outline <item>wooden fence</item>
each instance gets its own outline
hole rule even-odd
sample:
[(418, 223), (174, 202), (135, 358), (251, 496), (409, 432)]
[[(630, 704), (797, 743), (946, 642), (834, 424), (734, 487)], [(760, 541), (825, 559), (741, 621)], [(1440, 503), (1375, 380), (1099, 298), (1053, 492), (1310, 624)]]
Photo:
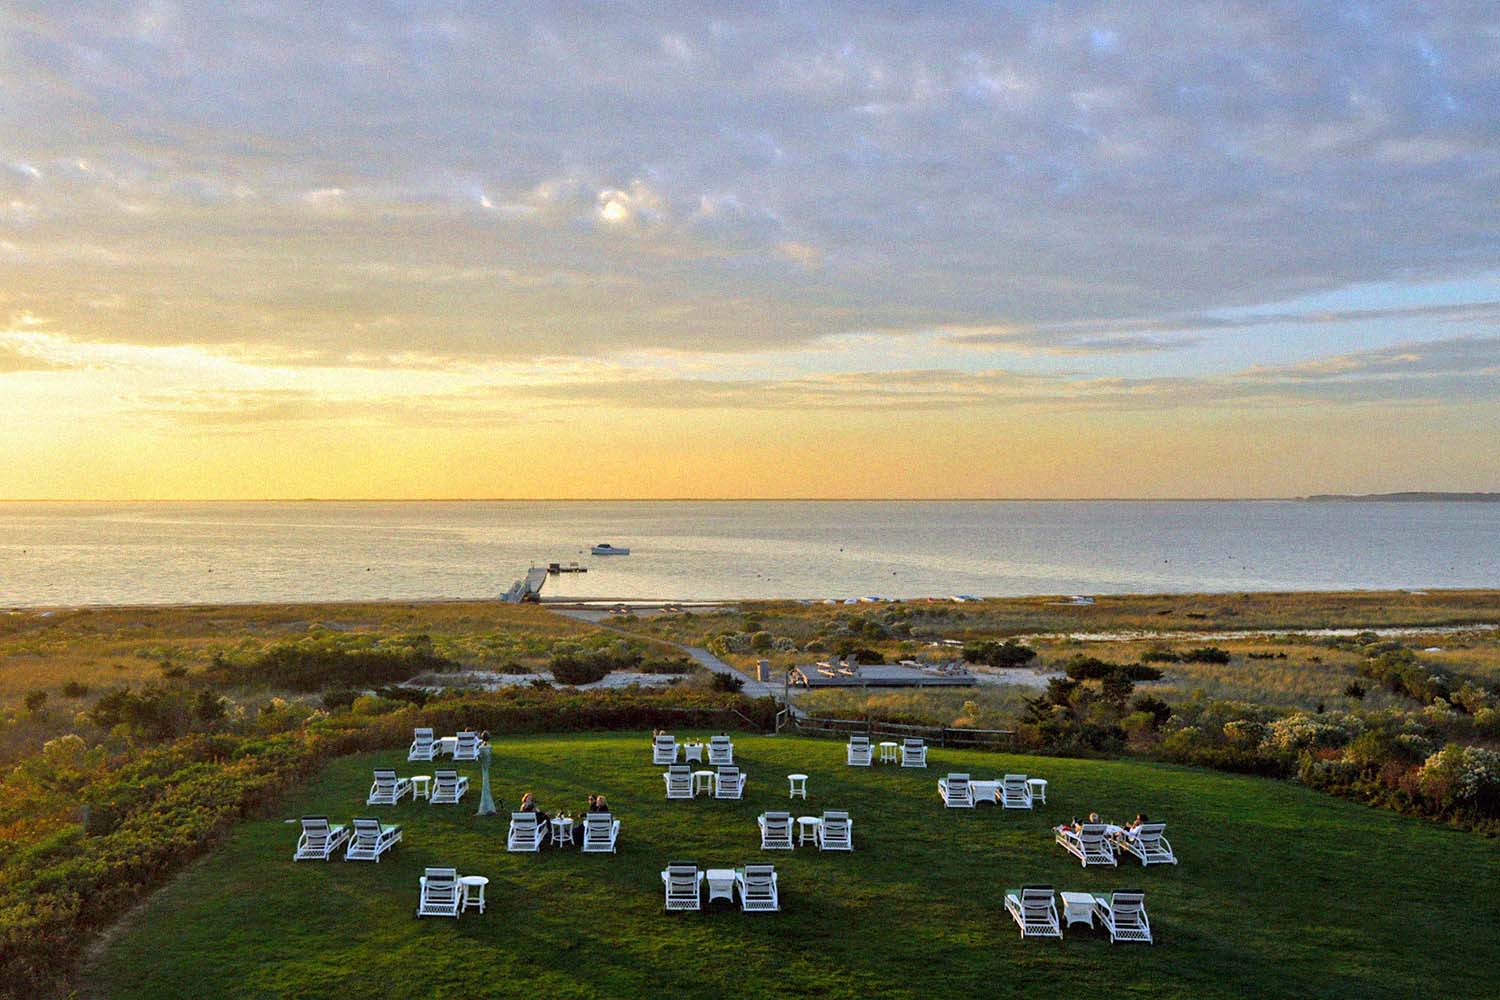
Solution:
[(800, 716), (784, 710), (777, 716), (777, 731), (789, 731), (801, 735), (847, 740), (849, 735), (868, 735), (874, 743), (882, 739), (899, 741), (908, 738), (921, 738), (931, 746), (961, 748), (994, 749), (1012, 749), (1015, 731), (898, 724), (876, 720), (851, 720)]

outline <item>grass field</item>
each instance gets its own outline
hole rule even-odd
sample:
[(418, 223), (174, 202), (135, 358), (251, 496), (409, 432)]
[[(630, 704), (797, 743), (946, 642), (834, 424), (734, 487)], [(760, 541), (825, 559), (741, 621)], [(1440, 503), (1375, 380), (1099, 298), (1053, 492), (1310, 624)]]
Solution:
[[(495, 744), (495, 793), (504, 812), (530, 789), (545, 809), (580, 812), (587, 793), (606, 792), (622, 825), (619, 855), (506, 854), (504, 817), (475, 818), (476, 789), (459, 808), (411, 803), (371, 811), (362, 805), (371, 767), (388, 763), (410, 775), (402, 749), (338, 760), (309, 785), (291, 792), (279, 815), (248, 824), (123, 923), (86, 968), (81, 995), (115, 998), (480, 996), (611, 997), (870, 997), (1069, 996), (1183, 998), (1264, 996), (1381, 997), (1495, 995), (1500, 965), (1500, 844), (1279, 783), (1156, 764), (1031, 758), (934, 750), (929, 770), (845, 767), (842, 744), (780, 737), (736, 737), (737, 758), (750, 777), (744, 802), (667, 802), (644, 734), (502, 739)], [(1077, 928), (1062, 942), (1021, 941), (1001, 904), (1003, 889), (1043, 881), (1063, 890), (1144, 889), (1158, 944), (1114, 946)], [(1144, 810), (1165, 821), (1181, 866), (1083, 870), (1051, 841), (1050, 825), (1093, 809), (1112, 819)], [(669, 859), (690, 859), (707, 868), (773, 860), (780, 875), (782, 913), (745, 915), (718, 903), (702, 914), (664, 914), (659, 873)], [(856, 821), (854, 854), (760, 853), (755, 817), (767, 808), (787, 808), (785, 774), (808, 772), (810, 797), (794, 814), (847, 807)], [(380, 864), (290, 862), (297, 831), (281, 817), (328, 812), (337, 822), (372, 812), (404, 825), (406, 840)], [(1049, 803), (1033, 813), (943, 809), (935, 778), (952, 769), (989, 777), (1016, 770), (1050, 779)], [(435, 863), (490, 877), (488, 912), (452, 921), (413, 918), (420, 869)]]

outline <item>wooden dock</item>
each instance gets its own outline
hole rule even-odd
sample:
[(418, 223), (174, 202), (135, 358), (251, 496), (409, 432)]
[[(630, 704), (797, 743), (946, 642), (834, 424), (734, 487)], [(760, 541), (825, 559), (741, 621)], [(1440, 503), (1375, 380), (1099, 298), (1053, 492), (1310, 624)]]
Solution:
[(977, 682), (973, 675), (968, 673), (939, 673), (916, 666), (902, 665), (862, 665), (855, 670), (837, 668), (824, 664), (793, 667), (787, 675), (790, 685), (816, 689), (825, 688), (902, 687), (973, 687)]
[(541, 590), (548, 577), (548, 569), (544, 567), (530, 567), (524, 579), (517, 580), (502, 598), (507, 603), (539, 602)]

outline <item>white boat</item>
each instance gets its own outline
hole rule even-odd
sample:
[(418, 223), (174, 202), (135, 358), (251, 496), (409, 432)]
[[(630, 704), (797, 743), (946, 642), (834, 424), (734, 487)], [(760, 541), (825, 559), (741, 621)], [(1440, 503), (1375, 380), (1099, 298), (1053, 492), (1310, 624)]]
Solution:
[(591, 551), (593, 555), (603, 556), (610, 555), (629, 555), (631, 550), (627, 547), (617, 547), (609, 543), (601, 543), (592, 546)]

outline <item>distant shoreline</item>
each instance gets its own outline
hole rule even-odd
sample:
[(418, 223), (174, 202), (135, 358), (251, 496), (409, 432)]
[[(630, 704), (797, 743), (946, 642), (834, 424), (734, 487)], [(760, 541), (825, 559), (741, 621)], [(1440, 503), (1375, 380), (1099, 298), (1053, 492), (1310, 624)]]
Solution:
[(1387, 503), (1420, 502), (1495, 503), (1500, 503), (1500, 493), (1492, 492), (1445, 492), (1407, 491), (1403, 492), (1368, 494), (1315, 494), (1300, 499), (1310, 502), (1368, 502)]
[(297, 504), (516, 504), (537, 503), (560, 504), (634, 504), (803, 503), (875, 504), (1052, 503), (1064, 504), (1105, 503), (1287, 503), (1314, 502), (1500, 502), (1500, 492), (1407, 491), (1387, 493), (1355, 494), (1332, 493), (1301, 496), (1188, 497), (1174, 496), (1120, 497), (712, 497), (423, 497), (401, 498), (356, 497), (214, 498), (0, 498), (0, 505), (66, 505), (71, 504), (126, 505)]

